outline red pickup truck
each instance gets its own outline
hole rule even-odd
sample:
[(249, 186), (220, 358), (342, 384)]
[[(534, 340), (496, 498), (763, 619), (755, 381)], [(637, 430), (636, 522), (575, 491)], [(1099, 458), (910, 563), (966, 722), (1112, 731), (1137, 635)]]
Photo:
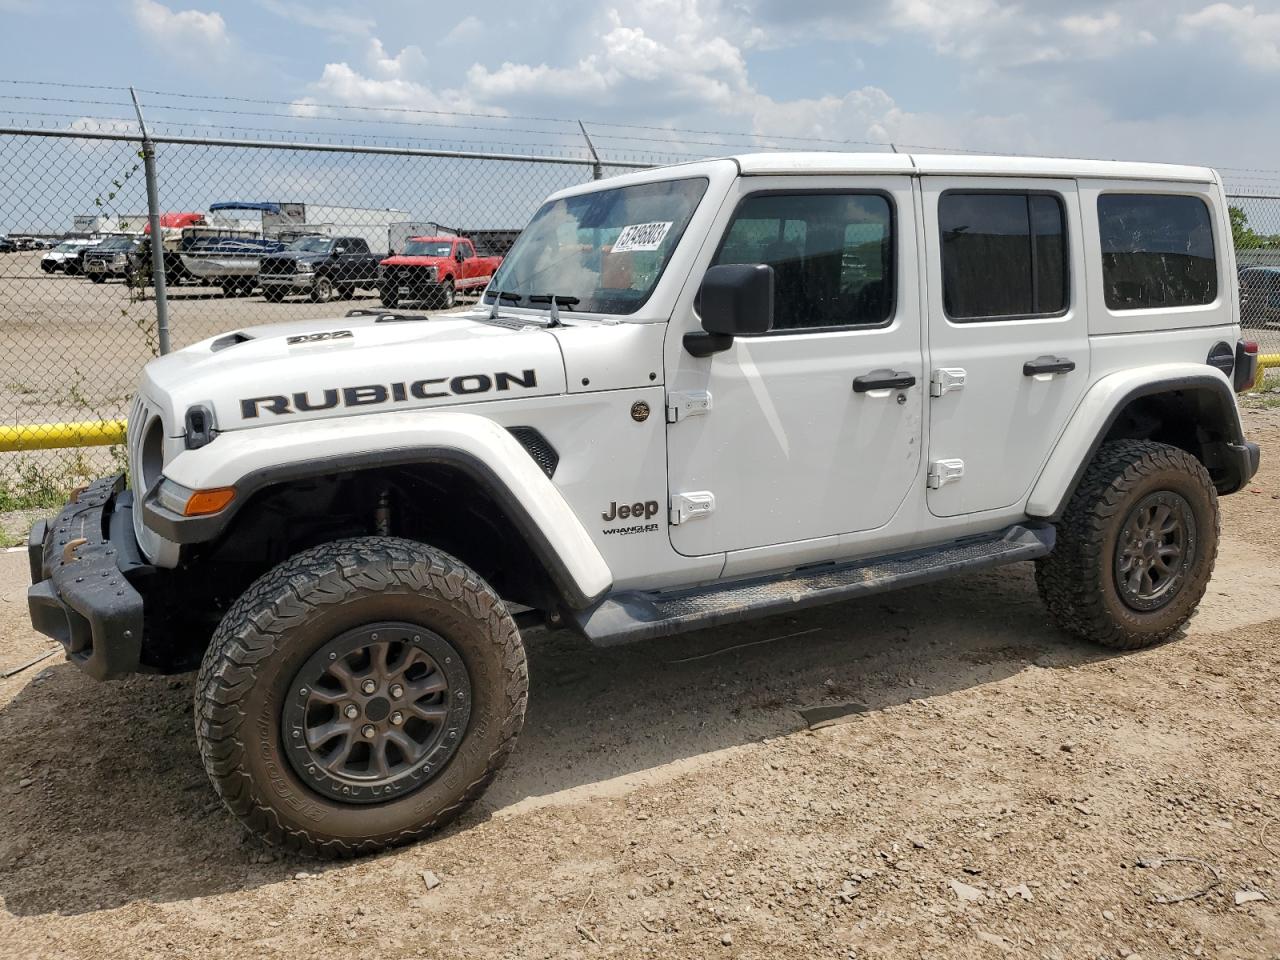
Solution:
[(454, 307), (457, 293), (466, 291), (481, 292), (503, 260), (497, 256), (477, 256), (472, 241), (465, 237), (415, 237), (408, 240), (403, 251), (381, 261), (379, 268), (379, 287), (382, 305), (393, 308), (407, 301), (423, 301), (432, 306), (448, 308)]

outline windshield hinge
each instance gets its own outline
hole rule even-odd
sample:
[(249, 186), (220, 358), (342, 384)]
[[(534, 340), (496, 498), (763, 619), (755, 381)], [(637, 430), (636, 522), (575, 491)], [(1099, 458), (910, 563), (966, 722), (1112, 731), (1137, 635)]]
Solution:
[(670, 392), (667, 397), (666, 418), (667, 423), (675, 423), (693, 416), (703, 415), (710, 411), (712, 404), (712, 397), (709, 391)]
[(931, 489), (938, 489), (947, 484), (962, 479), (964, 475), (964, 461), (960, 459), (941, 459), (931, 463), (928, 471), (927, 486)]

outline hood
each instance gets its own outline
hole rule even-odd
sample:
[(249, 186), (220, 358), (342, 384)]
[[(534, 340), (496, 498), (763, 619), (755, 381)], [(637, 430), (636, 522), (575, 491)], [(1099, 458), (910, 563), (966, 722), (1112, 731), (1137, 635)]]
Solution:
[(251, 327), (210, 339), (150, 362), (144, 370), (140, 393), (165, 411), (165, 430), (171, 436), (183, 435), (185, 411), (198, 404), (211, 408), (217, 431), (413, 408), (432, 408), (566, 392), (564, 361), (556, 338), (541, 328), (514, 322), (501, 325), (457, 315), (441, 315), (412, 321), (380, 322), (374, 315), (294, 322)]

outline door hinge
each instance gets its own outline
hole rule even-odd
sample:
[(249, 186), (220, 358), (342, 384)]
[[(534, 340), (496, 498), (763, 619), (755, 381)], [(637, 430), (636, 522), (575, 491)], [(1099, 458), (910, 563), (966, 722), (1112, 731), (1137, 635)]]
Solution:
[(715, 499), (714, 494), (708, 491), (673, 494), (670, 501), (669, 521), (672, 526), (711, 515), (715, 508)]
[(930, 395), (934, 397), (940, 397), (951, 391), (964, 389), (966, 380), (966, 370), (962, 368), (937, 368), (932, 373), (930, 383)]
[(944, 459), (931, 462), (929, 469), (927, 485), (931, 489), (937, 489), (949, 483), (962, 479), (964, 475), (964, 461), (960, 459)]
[(689, 417), (706, 414), (712, 408), (712, 398), (709, 391), (693, 391), (689, 392), (674, 392), (667, 395), (666, 419), (668, 423), (675, 423)]

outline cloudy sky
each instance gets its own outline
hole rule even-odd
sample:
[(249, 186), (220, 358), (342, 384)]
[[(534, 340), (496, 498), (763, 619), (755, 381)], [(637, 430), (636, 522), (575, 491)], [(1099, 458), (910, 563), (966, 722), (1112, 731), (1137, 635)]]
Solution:
[[(588, 120), (607, 150), (639, 150), (671, 135), (604, 123), (750, 133), (785, 146), (787, 136), (1010, 152), (1181, 160), (1246, 170), (1280, 166), (1280, 0), (1250, 3), (1162, 0), (1056, 2), (1052, 0), (697, 0), (555, 0), (446, 5), (388, 0), (367, 4), (330, 4), (323, 0), (94, 0), (0, 0), (7, 26), (1, 44), (4, 76), (284, 101), (293, 107), (256, 107), (354, 131), (410, 133), (407, 121), (461, 123), (406, 109)], [(149, 95), (148, 102), (187, 105), (153, 108), (157, 120), (252, 125), (249, 119), (214, 113), (216, 101), (164, 101)], [(716, 154), (718, 137), (683, 133), (673, 149)], [(512, 139), (536, 139), (548, 124), (507, 120)], [(328, 104), (378, 108), (378, 112), (336, 111)]]

